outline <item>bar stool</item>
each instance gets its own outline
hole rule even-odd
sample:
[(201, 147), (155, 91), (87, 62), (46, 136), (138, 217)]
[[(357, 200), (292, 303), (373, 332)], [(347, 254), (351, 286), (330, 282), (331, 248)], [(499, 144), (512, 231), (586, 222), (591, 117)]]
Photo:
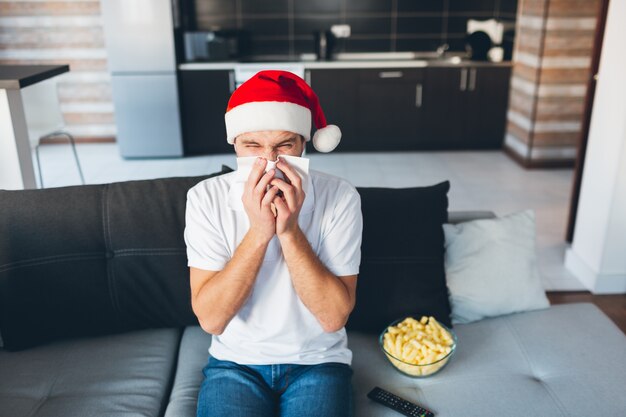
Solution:
[(37, 165), (39, 177), (40, 187), (44, 188), (43, 178), (40, 161), (39, 148), (42, 138), (62, 136), (67, 138), (71, 146), (77, 166), (81, 181), (81, 184), (85, 184), (84, 178), (75, 146), (75, 142), (73, 136), (67, 132), (62, 130), (65, 126), (58, 99), (56, 80), (50, 79), (22, 89), (22, 95), (25, 115), (31, 149), (35, 151)]

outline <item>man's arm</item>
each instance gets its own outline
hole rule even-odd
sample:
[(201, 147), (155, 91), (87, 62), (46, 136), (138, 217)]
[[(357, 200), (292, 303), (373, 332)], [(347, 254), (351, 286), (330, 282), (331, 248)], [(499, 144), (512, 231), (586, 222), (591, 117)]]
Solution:
[(282, 251), (290, 273), (294, 287), (299, 297), (316, 318), (326, 332), (334, 332), (340, 330), (345, 324), (355, 304), (357, 275), (352, 275), (339, 277), (330, 272), (316, 255), (298, 224), (298, 217), (305, 198), (305, 194), (302, 188), (302, 180), (292, 167), (281, 160), (276, 166), (285, 173), (291, 184), (279, 179), (274, 179), (269, 183), (283, 191), (283, 196), (275, 196), (273, 201), (277, 209), (276, 226), (276, 233), (281, 243)]
[(264, 258), (269, 242), (275, 234), (275, 218), (269, 206), (279, 190), (275, 187), (266, 193), (266, 189), (274, 174), (274, 169), (264, 174), (264, 169), (267, 161), (260, 157), (252, 169), (245, 186), (242, 201), (250, 222), (250, 228), (236, 249), (232, 257), (221, 271), (207, 271), (191, 267), (190, 275), (192, 298), (192, 308), (204, 330), (212, 334), (221, 334), (232, 319), (249, 297)]
[(193, 310), (199, 321), (201, 326), (206, 332), (218, 335), (222, 333), (225, 328), (249, 297), (255, 282), (269, 243), (264, 239), (255, 238), (255, 234), (248, 232), (236, 250), (232, 258), (221, 271), (207, 271), (195, 268), (190, 268), (191, 296)]
[(311, 247), (303, 232), (299, 228), (294, 233), (281, 236), (282, 250), (297, 294), (305, 305), (318, 320), (325, 332), (335, 332), (343, 328), (355, 304), (357, 275), (338, 277), (331, 273), (321, 262)]

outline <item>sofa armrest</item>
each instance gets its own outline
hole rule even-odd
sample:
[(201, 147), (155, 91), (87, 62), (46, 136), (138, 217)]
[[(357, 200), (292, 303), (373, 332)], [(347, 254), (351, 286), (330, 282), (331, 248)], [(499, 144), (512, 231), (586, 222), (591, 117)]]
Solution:
[(497, 217), (495, 213), (491, 211), (464, 211), (461, 210), (457, 211), (448, 211), (448, 223), (455, 224), (469, 221), (473, 220), (484, 219), (488, 219)]

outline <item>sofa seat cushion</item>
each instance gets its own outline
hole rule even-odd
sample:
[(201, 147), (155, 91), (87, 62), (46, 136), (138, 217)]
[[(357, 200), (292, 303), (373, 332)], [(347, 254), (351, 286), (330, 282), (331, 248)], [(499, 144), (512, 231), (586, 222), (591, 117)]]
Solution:
[(439, 373), (426, 379), (414, 379), (398, 373), (381, 353), (376, 337), (361, 333), (349, 332), (348, 343), (354, 354), (353, 361), (356, 416), (396, 416), (396, 413), (370, 401), (365, 394), (377, 385), (407, 399), (412, 400), (432, 410), (438, 417), (455, 416), (555, 416), (624, 415), (626, 400), (623, 391), (626, 381), (626, 337), (594, 304), (568, 304), (555, 306), (548, 309), (502, 316), (473, 323), (454, 326), (458, 339), (458, 350), (448, 365)]
[(162, 415), (168, 400), (169, 393), (175, 370), (181, 330), (172, 328), (145, 330), (100, 337), (64, 340), (17, 352), (0, 351), (0, 416), (23, 417), (78, 417), (93, 416), (106, 417), (157, 416)]
[(185, 328), (180, 345), (178, 364), (168, 406), (165, 413), (165, 417), (195, 417), (196, 413), (198, 393), (204, 377), (202, 370), (207, 365), (209, 357), (208, 349), (211, 343), (211, 335), (203, 331), (200, 326), (190, 326)]

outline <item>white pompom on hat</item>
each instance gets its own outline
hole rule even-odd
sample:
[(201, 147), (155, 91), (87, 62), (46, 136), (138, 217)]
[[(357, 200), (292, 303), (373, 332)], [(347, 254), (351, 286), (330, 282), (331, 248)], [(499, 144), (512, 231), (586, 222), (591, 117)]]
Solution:
[(241, 134), (251, 132), (269, 130), (281, 130), (288, 131), (302, 135), (306, 141), (311, 140), (311, 126), (313, 121), (317, 130), (313, 136), (313, 146), (320, 152), (330, 152), (336, 148), (341, 138), (341, 130), (335, 125), (328, 125), (316, 94), (304, 80), (291, 72), (275, 70), (266, 70), (257, 73), (233, 92), (228, 103), (225, 119), (228, 143), (233, 144), (236, 137)]

